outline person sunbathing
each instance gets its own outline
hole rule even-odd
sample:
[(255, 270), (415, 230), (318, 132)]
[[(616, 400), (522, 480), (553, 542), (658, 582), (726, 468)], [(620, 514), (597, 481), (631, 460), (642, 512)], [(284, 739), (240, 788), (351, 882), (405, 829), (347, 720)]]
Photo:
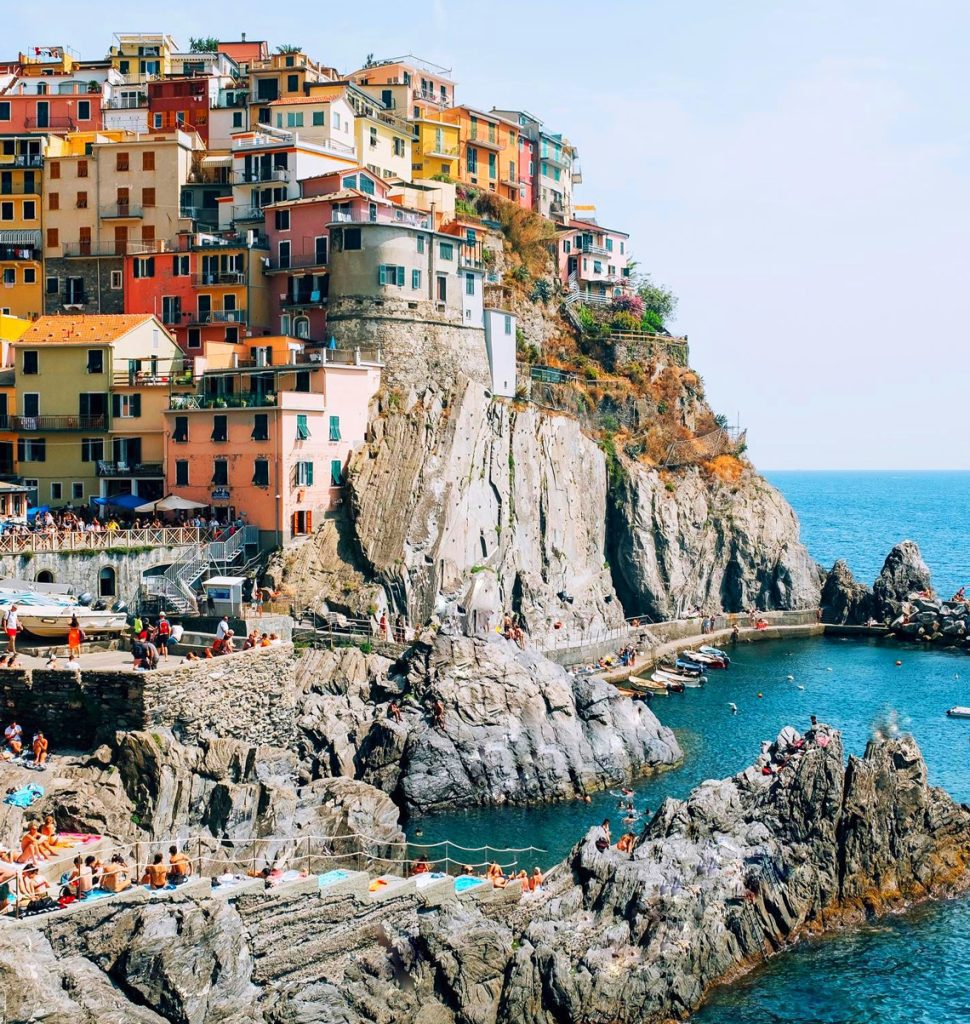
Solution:
[(190, 650), (186, 653), (184, 661), (189, 662), (194, 662), (199, 660), (198, 655), (194, 651)]
[(430, 866), (424, 857), (419, 857), (413, 862), (411, 875), (416, 875), (428, 873), (430, 870)]
[(34, 764), (38, 767), (45, 765), (47, 760), (48, 752), (48, 741), (42, 732), (38, 731), (33, 738), (33, 744)]
[(493, 887), (502, 888), (506, 887), (508, 880), (505, 876), (500, 866), (496, 862), (489, 865), (486, 874), (486, 879), (492, 883)]
[(163, 889), (168, 882), (168, 869), (164, 863), (164, 859), (162, 853), (156, 853), (151, 864), (146, 865), (144, 873), (141, 879), (141, 884), (145, 885), (149, 885), (152, 890), (156, 890)]
[(534, 892), (539, 890), (543, 883), (543, 875), (539, 867), (536, 866), (531, 877), (529, 879), (528, 885), (530, 891)]
[(192, 872), (191, 862), (184, 852), (179, 852), (176, 846), (172, 845), (169, 850), (169, 881), (175, 884), (180, 884), (186, 881)]
[(113, 854), (109, 864), (105, 866), (101, 876), (101, 887), (107, 891), (118, 892), (130, 886), (131, 882), (129, 869), (121, 854)]
[(23, 862), (45, 859), (55, 854), (55, 849), (42, 834), (36, 821), (31, 821), (26, 832), (22, 838), (21, 843)]

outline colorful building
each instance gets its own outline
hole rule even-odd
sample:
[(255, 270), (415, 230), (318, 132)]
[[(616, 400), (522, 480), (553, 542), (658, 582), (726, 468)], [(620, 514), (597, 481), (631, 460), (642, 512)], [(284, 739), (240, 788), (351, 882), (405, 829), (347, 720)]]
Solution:
[(43, 176), (43, 140), (22, 135), (0, 137), (0, 254), (0, 313), (20, 317), (38, 316), (43, 310), (42, 278), (43, 272), (41, 239)]
[(71, 316), (41, 317), (13, 344), (16, 405), (9, 417), (9, 428), (16, 437), (16, 470), (26, 485), (37, 491), (38, 502), (55, 506), (86, 504), (94, 497), (130, 492), (150, 498), (162, 496), (162, 414), (173, 376), (182, 372), (182, 354), (162, 324), (153, 316)]
[(462, 182), (480, 189), (491, 191), (513, 202), (519, 202), (519, 132), (516, 125), (494, 114), (488, 114), (467, 106), (460, 106), (437, 111), (427, 110), (421, 117), (432, 124), (436, 122), (457, 125), (459, 132), (459, 156), (457, 164), (457, 176)]
[(142, 83), (154, 78), (168, 76), (172, 71), (171, 56), (178, 51), (178, 46), (172, 36), (162, 33), (115, 33), (115, 44), (109, 50), (108, 58), (112, 66), (128, 83)]
[(192, 500), (226, 508), (233, 514), (244, 513), (247, 522), (259, 528), (264, 546), (284, 544), (294, 536), (311, 532), (340, 500), (350, 453), (365, 440), (369, 402), (379, 387), (381, 362), (352, 354), (307, 350), (292, 338), (272, 337), (250, 343), (250, 356), (234, 367), (205, 369), (190, 388), (173, 386), (165, 419), (166, 490)]
[(456, 181), (459, 176), (459, 162), (460, 142), (459, 125), (446, 122), (439, 118), (422, 116), (414, 120), (415, 132), (412, 155), (412, 170), (415, 179), (428, 179), (439, 175)]
[(629, 238), (627, 233), (605, 228), (593, 222), (575, 219), (561, 226), (557, 235), (557, 248), (560, 279), (577, 302), (594, 305), (605, 305), (631, 290)]
[(385, 109), (396, 111), (409, 118), (419, 119), (425, 109), (441, 110), (454, 105), (455, 83), (451, 77), (451, 70), (409, 54), (401, 57), (374, 62), (350, 74), (348, 78), (374, 97), (380, 100)]

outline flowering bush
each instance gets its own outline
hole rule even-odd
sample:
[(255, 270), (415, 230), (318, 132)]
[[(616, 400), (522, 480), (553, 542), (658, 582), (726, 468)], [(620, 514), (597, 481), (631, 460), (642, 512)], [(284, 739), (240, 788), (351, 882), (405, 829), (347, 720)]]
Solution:
[(613, 300), (612, 307), (615, 312), (626, 312), (638, 319), (642, 317), (644, 310), (644, 305), (643, 301), (639, 295), (634, 294), (632, 295), (624, 295), (617, 297)]

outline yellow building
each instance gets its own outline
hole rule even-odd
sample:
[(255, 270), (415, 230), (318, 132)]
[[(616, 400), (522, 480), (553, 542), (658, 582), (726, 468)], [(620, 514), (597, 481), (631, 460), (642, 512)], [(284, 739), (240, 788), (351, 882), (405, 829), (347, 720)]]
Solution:
[(172, 54), (179, 49), (172, 36), (161, 33), (122, 33), (115, 35), (116, 45), (112, 46), (108, 56), (113, 68), (125, 77), (126, 84), (132, 84), (152, 78), (163, 77), (172, 73)]
[[(16, 437), (10, 429), (9, 414), (16, 409), (16, 393), (14, 383), (13, 356), (13, 343), (19, 340), (31, 325), (31, 321), (0, 313), (0, 476), (13, 474)], [(0, 515), (2, 515), (2, 501), (0, 501)]]
[(0, 312), (19, 317), (37, 316), (43, 312), (41, 227), (42, 223), (43, 159), (44, 139), (32, 135), (0, 137)]
[(182, 372), (182, 353), (163, 325), (151, 314), (42, 317), (33, 323), (14, 345), (15, 410), (8, 421), (16, 440), (16, 470), (26, 485), (36, 490), (38, 503), (55, 506), (87, 504), (91, 498), (131, 493), (150, 499), (162, 496), (163, 411), (167, 402), (172, 375)]
[(453, 180), (457, 180), (459, 176), (459, 150), (460, 142), (458, 125), (444, 122), (435, 118), (423, 116), (415, 120), (416, 136), (413, 146), (412, 161), (413, 175), (415, 179), (429, 179), (441, 174)]

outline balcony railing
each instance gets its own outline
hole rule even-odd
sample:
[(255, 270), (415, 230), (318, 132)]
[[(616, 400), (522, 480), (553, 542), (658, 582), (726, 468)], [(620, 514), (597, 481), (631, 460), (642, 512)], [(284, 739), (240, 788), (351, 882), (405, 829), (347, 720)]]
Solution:
[(244, 324), (248, 322), (248, 315), (246, 310), (215, 310), (190, 314), (191, 318), (190, 322), (194, 324), (225, 323)]
[(163, 463), (132, 463), (125, 461), (107, 461), (99, 460), (96, 464), (96, 476), (102, 478), (164, 477)]
[(0, 197), (11, 195), (41, 195), (41, 181), (38, 179), (28, 184), (22, 181), (7, 182), (0, 185)]
[(431, 230), (431, 221), (430, 217), (406, 211), (384, 207), (378, 207), (374, 213), (334, 210), (331, 215), (331, 224), (357, 224), (370, 223), (393, 224), (421, 228), (427, 230)]
[(276, 182), (289, 182), (291, 173), (288, 168), (275, 168), (261, 169), (257, 168), (250, 171), (235, 171), (233, 176), (236, 184), (250, 184)]
[(102, 431), (106, 429), (106, 415), (49, 416), (9, 416), (9, 429), (16, 432), (31, 433), (35, 432), (82, 431)]
[(22, 533), (7, 531), (0, 534), (0, 554), (11, 554), (59, 551), (92, 551), (129, 548), (198, 546), (209, 542), (216, 535), (211, 531), (188, 527), (159, 527), (149, 528), (106, 530), (99, 533), (57, 530), (51, 533), (44, 531)]
[(469, 143), (479, 147), (496, 150), (497, 151), (502, 149), (503, 145), (498, 134), (494, 135), (482, 135), (474, 130), (471, 130), (469, 137)]
[(5, 261), (39, 261), (41, 258), (41, 253), (39, 249), (32, 246), (18, 246), (5, 244), (0, 241), (0, 260)]
[(148, 95), (140, 93), (136, 96), (124, 95), (113, 95), (109, 97), (105, 105), (106, 108), (116, 110), (134, 110), (148, 108)]
[(237, 206), (233, 205), (233, 220), (246, 222), (251, 221), (264, 221), (264, 212), (258, 207), (250, 205), (246, 206)]
[(614, 253), (602, 246), (595, 245), (591, 243), (582, 243), (579, 249), (582, 253), (587, 254), (599, 255), (612, 257)]
[(270, 258), (264, 268), (268, 272), (285, 272), (290, 270), (326, 267), (328, 263), (328, 254), (310, 254), (293, 256), (282, 261), (277, 258)]
[(74, 119), (68, 116), (49, 116), (45, 118), (39, 118), (35, 116), (25, 118), (25, 127), (28, 129), (39, 129), (72, 130), (76, 127)]
[(433, 104), (440, 107), (446, 107), (450, 106), (450, 102), (448, 98), (443, 98), (439, 94), (429, 90), (423, 90), (418, 87), (413, 89), (413, 98), (419, 101)]
[(64, 257), (97, 257), (135, 255), (151, 255), (167, 251), (167, 246), (165, 242), (158, 240), (153, 242), (139, 241), (111, 241), (95, 243), (91, 242), (65, 242), (62, 246)]
[(193, 275), (193, 284), (196, 286), (207, 287), (228, 286), (241, 285), (246, 283), (246, 275), (242, 272), (220, 272), (218, 273), (205, 273)]
[(328, 296), (319, 290), (314, 290), (309, 292), (296, 295), (288, 294), (281, 298), (281, 304), (282, 308), (302, 307), (321, 307), (326, 305), (328, 300)]
[(41, 154), (13, 154), (11, 155), (0, 155), (0, 168), (43, 168), (44, 158)]
[(437, 157), (449, 159), (457, 158), (459, 154), (458, 146), (450, 147), (434, 145), (425, 155), (432, 157)]
[(100, 215), (102, 219), (141, 219), (143, 216), (143, 211), (141, 207), (136, 205), (119, 203), (107, 205), (100, 208)]

